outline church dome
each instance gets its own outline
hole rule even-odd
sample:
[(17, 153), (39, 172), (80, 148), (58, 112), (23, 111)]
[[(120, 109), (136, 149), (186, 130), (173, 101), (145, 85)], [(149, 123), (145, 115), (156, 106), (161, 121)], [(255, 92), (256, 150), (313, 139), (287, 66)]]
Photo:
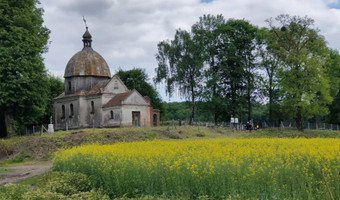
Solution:
[(92, 39), (91, 40), (92, 37), (88, 30), (86, 26), (86, 31), (83, 36), (83, 41), (84, 45), (83, 49), (74, 55), (69, 61), (66, 66), (65, 72), (64, 74), (64, 78), (79, 76), (87, 76), (106, 77), (110, 78), (111, 77), (110, 72), (110, 70), (106, 62), (102, 56), (98, 53), (92, 49), (91, 45)]

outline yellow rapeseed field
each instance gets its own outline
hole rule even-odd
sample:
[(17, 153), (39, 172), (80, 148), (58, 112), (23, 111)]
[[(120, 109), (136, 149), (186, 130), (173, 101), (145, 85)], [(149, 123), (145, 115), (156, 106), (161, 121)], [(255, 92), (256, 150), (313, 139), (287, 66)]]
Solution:
[(59, 150), (56, 154), (54, 160), (54, 170), (80, 172), (88, 175), (93, 181), (94, 187), (101, 188), (112, 197), (117, 197), (125, 195), (129, 197), (135, 197), (143, 195), (163, 195), (171, 197), (197, 198), (201, 196), (207, 196), (213, 198), (228, 198), (237, 197), (243, 199), (251, 198), (264, 199), (329, 199), (329, 194), (326, 184), (327, 183), (334, 197), (340, 200), (340, 139), (275, 139), (217, 139), (173, 141), (151, 141), (127, 143), (121, 143), (113, 145), (88, 145), (65, 150)]

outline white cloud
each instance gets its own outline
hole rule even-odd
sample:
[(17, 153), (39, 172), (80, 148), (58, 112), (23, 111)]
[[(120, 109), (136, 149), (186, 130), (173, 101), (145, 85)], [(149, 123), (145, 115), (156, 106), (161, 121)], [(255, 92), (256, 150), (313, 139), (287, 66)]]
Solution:
[(321, 30), (321, 34), (324, 35), (330, 47), (340, 50), (340, 41), (338, 37), (340, 33), (340, 10), (328, 7), (332, 4), (339, 4), (338, 0), (274, 0), (270, 1), (262, 0), (215, 0), (209, 3), (202, 3), (198, 0), (150, 0), (146, 1), (134, 0), (49, 0), (41, 0), (41, 5), (45, 10), (44, 17), (46, 26), (52, 31), (50, 37), (51, 42), (49, 52), (44, 56), (47, 69), (56, 74), (62, 74), (69, 59), (76, 53), (82, 49), (82, 35), (86, 29), (81, 17), (85, 15), (93, 41), (93, 48), (104, 57), (111, 69), (116, 70), (120, 67), (124, 69), (130, 69), (134, 67), (145, 68), (151, 79), (155, 75), (154, 70), (157, 66), (155, 55), (157, 51), (157, 43), (164, 40), (173, 38), (175, 31), (179, 28), (188, 30), (204, 14), (222, 14), (227, 19), (232, 18), (245, 19), (258, 26), (266, 26), (265, 19), (285, 13), (293, 15), (308, 16), (315, 19), (315, 25)]

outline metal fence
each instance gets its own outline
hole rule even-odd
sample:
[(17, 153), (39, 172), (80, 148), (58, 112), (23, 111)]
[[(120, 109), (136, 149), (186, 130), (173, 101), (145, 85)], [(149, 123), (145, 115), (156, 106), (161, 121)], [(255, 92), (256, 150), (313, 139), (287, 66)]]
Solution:
[[(274, 128), (289, 129), (293, 129), (291, 130), (297, 129), (295, 121), (285, 122), (274, 122), (261, 121), (257, 122), (254, 122), (254, 127), (258, 127), (262, 129), (265, 128)], [(193, 123), (193, 126), (217, 127), (226, 128), (230, 128), (240, 130), (245, 130), (245, 127), (246, 123), (242, 122), (235, 124), (236, 123), (224, 122), (219, 122), (216, 124), (213, 122), (202, 122), (198, 121)], [(305, 122), (302, 127), (307, 130), (340, 130), (340, 125), (338, 124), (316, 123)], [(162, 126), (187, 126), (189, 125), (189, 121), (181, 120), (173, 120), (169, 121), (161, 121), (160, 124)]]

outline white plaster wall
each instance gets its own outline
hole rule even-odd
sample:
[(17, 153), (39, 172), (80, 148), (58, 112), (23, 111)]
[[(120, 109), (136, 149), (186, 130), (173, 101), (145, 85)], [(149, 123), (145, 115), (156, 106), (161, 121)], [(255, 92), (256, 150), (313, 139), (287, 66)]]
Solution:
[(122, 125), (125, 126), (132, 126), (132, 112), (135, 111), (140, 112), (140, 122), (141, 126), (148, 125), (143, 123), (146, 122), (148, 122), (150, 117), (149, 112), (149, 107), (147, 106), (128, 105), (123, 105), (122, 108)]
[[(102, 114), (102, 118), (104, 121), (104, 126), (107, 127), (111, 127), (120, 126), (121, 124), (121, 107), (119, 106), (114, 106), (116, 107), (104, 108)], [(112, 110), (114, 114), (114, 118), (112, 120), (111, 117), (111, 112)]]
[(144, 105), (148, 105), (148, 104), (144, 98), (138, 93), (135, 90), (128, 98), (124, 100), (123, 104), (131, 104)]
[(119, 93), (123, 93), (128, 91), (127, 87), (116, 77), (118, 76), (114, 76), (104, 89), (104, 92), (112, 92), (117, 94)]

